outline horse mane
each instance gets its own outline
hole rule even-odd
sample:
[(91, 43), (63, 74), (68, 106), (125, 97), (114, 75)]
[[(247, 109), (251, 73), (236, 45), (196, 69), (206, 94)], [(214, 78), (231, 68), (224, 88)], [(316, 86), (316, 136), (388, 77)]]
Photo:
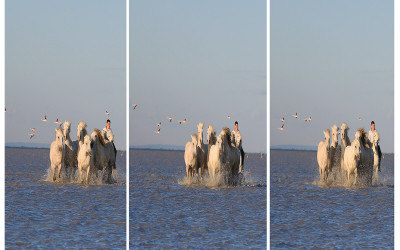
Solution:
[(365, 132), (364, 128), (359, 128), (357, 131), (361, 134), (360, 138), (361, 142), (364, 147), (371, 147), (371, 142), (369, 142), (366, 131)]
[(99, 140), (103, 147), (104, 145), (105, 147), (105, 143), (106, 144), (103, 136), (102, 135), (100, 130), (96, 128), (95, 127), (94, 131), (99, 139)]
[(348, 130), (349, 128), (347, 124), (348, 123), (343, 122), (341, 128), (345, 130)]
[(226, 134), (226, 136), (228, 141), (228, 145), (231, 145), (231, 132), (229, 128), (225, 127), (221, 130)]

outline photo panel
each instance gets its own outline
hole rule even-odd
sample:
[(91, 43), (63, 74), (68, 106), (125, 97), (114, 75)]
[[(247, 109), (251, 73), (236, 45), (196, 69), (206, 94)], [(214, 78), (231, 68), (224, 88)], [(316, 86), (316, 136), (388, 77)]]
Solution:
[(126, 244), (126, 100), (126, 1), (56, 1), (41, 0), (37, 1), (5, 1), (5, 181), (5, 247), (26, 249), (39, 248), (49, 249), (78, 248), (124, 248)]
[(394, 54), (394, 1), (281, 1), (271, 0), (270, 93), (270, 177), (270, 248), (394, 248)]
[(266, 1), (245, 2), (241, 1), (135, 1), (130, 4), (130, 123), (129, 153), (130, 187), (130, 248), (248, 248), (266, 248), (266, 52)]

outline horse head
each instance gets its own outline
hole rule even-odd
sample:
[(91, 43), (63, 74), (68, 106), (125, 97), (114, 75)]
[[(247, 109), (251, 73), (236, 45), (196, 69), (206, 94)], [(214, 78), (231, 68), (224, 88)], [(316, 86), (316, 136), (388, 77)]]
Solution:
[(338, 131), (339, 129), (337, 125), (335, 125), (337, 124), (333, 125), (331, 129), (332, 129), (332, 145), (336, 147), (338, 143), (338, 139), (337, 141), (338, 135)]
[(323, 133), (325, 137), (325, 141), (328, 141), (329, 143), (330, 135), (330, 130), (328, 129), (324, 131), (323, 132)]
[(90, 136), (89, 135), (85, 135), (84, 139), (84, 143), (86, 147), (86, 151), (88, 155), (92, 155), (92, 141)]
[(64, 132), (64, 137), (65, 141), (67, 138), (67, 134), (68, 136), (70, 132), (70, 128), (71, 124), (69, 121), (65, 121), (63, 124)]
[(215, 134), (213, 126), (210, 124), (207, 129), (207, 143), (210, 144), (214, 144), (215, 142)]
[(81, 121), (80, 121), (78, 125), (77, 132), (77, 136), (78, 140), (82, 141), (84, 140), (84, 136), (87, 134), (86, 129), (87, 126), (85, 122)]

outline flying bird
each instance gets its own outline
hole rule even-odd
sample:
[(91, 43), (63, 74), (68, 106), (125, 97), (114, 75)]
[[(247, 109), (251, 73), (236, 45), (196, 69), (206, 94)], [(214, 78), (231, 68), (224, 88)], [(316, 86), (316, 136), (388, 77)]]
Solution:
[(363, 118), (359, 117), (358, 120), (363, 120)]
[(35, 128), (30, 128), (31, 131), (35, 131)]
[(5, 112), (7, 112), (6, 108), (5, 107)]
[(59, 124), (58, 119), (58, 117), (54, 123)]
[(137, 104), (133, 104), (133, 109), (135, 110), (137, 106)]
[(42, 120), (40, 121), (47, 122), (47, 119), (46, 114), (44, 119), (40, 119)]
[(32, 133), (30, 134), (28, 135), (30, 135), (30, 139), (32, 139), (33, 136), (34, 138), (34, 134)]
[(311, 115), (308, 120), (310, 123), (311, 121)]
[(308, 122), (308, 118), (306, 118), (302, 119), (306, 122)]
[(278, 129), (282, 131), (284, 130), (284, 124), (281, 124), (283, 125), (279, 128)]
[(226, 117), (229, 119), (231, 119), (231, 116), (229, 115)]
[(156, 130), (158, 131), (153, 131), (158, 134), (160, 133), (160, 129)]
[(110, 114), (107, 110), (105, 114), (107, 115), (111, 115)]
[(186, 117), (183, 121), (179, 121), (179, 124), (186, 123)]
[(157, 125), (159, 128), (161, 126), (161, 122), (160, 121)]
[(285, 121), (283, 116), (280, 120), (282, 121), (280, 122), (284, 122)]
[(170, 122), (174, 119), (172, 117), (168, 117), (168, 118)]
[(297, 119), (298, 117), (297, 111), (295, 115), (291, 115)]

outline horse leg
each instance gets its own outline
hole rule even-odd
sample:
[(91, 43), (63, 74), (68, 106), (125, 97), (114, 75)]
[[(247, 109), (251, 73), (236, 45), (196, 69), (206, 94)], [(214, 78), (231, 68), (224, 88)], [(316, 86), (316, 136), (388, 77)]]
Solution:
[(62, 168), (62, 164), (61, 162), (58, 166), (58, 178), (61, 179), (61, 172)]
[(111, 181), (112, 177), (111, 179), (112, 175), (112, 166), (110, 165), (108, 166), (106, 172), (107, 170), (107, 183), (110, 184), (111, 184)]
[(53, 178), (53, 182), (57, 181), (56, 180), (56, 171), (54, 163), (53, 165), (52, 163), (51, 167)]
[(353, 186), (354, 185), (356, 185), (357, 179), (357, 167), (354, 172), (354, 177), (355, 175), (354, 180)]
[(201, 184), (202, 182), (202, 172), (203, 174), (202, 168), (199, 168), (200, 182)]
[(88, 166), (86, 174), (86, 184), (90, 183), (88, 182), (89, 178), (89, 175), (91, 168), (92, 167)]

